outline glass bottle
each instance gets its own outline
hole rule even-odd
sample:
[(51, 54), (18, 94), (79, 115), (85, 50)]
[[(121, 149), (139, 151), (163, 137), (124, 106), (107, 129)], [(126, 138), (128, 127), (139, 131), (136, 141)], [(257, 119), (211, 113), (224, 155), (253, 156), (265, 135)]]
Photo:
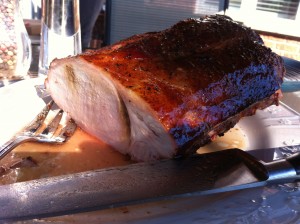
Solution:
[(0, 81), (12, 81), (24, 79), (28, 74), (29, 69), (31, 61), (31, 42), (27, 33), (24, 22), (19, 9), (19, 0), (0, 0), (0, 62)]

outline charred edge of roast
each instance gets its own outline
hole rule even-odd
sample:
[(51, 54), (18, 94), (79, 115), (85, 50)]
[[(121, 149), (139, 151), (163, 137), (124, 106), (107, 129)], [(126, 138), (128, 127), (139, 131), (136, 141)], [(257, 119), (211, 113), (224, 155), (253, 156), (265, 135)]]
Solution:
[(280, 93), (276, 93), (271, 96), (259, 102), (255, 103), (239, 113), (234, 116), (231, 117), (215, 126), (211, 128), (207, 126), (205, 131), (200, 133), (199, 137), (194, 141), (190, 141), (181, 146), (178, 150), (175, 156), (178, 157), (184, 157), (194, 153), (199, 149), (201, 150), (201, 147), (213, 141), (214, 138), (218, 135), (222, 135), (232, 128), (244, 117), (251, 116), (255, 114), (257, 110), (261, 110), (275, 104), (278, 105), (279, 97)]

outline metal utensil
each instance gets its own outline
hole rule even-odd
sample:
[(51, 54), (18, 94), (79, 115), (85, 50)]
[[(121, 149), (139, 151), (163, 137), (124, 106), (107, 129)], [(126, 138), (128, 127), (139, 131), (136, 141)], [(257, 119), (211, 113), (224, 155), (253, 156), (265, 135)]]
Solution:
[(66, 114), (62, 110), (57, 107), (54, 101), (50, 101), (43, 109), (34, 119), (33, 121), (20, 132), (10, 140), (0, 147), (0, 160), (4, 157), (11, 151), (20, 144), (28, 141), (32, 141), (48, 143), (62, 143), (68, 140), (73, 134), (76, 128), (76, 124), (72, 119), (68, 119)]
[(260, 162), (244, 151), (237, 149), (230, 149), (222, 151), (192, 156), (187, 158), (135, 164), (131, 165), (85, 172), (74, 174), (0, 186), (0, 200), (1, 208), (0, 219), (13, 219), (45, 217), (114, 207), (151, 201), (184, 197), (190, 197), (261, 186), (271, 183), (292, 181), (300, 179), (300, 153), (289, 158), (267, 163)]

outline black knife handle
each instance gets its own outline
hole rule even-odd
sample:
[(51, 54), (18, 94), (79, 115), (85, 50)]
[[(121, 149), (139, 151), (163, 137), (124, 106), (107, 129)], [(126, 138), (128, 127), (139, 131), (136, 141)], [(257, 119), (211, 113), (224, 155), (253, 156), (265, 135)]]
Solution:
[(300, 173), (300, 153), (295, 153), (295, 154), (285, 159), (294, 167), (294, 168), (298, 176)]

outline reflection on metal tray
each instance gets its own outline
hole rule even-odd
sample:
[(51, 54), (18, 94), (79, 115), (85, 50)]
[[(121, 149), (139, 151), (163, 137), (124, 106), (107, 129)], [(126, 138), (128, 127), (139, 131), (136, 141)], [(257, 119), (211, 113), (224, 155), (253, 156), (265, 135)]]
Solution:
[(282, 90), (285, 92), (289, 92), (298, 91), (300, 90), (300, 62), (296, 60), (291, 59), (286, 57), (282, 57), (284, 61), (286, 69), (286, 74), (284, 78), (284, 82), (282, 86)]

